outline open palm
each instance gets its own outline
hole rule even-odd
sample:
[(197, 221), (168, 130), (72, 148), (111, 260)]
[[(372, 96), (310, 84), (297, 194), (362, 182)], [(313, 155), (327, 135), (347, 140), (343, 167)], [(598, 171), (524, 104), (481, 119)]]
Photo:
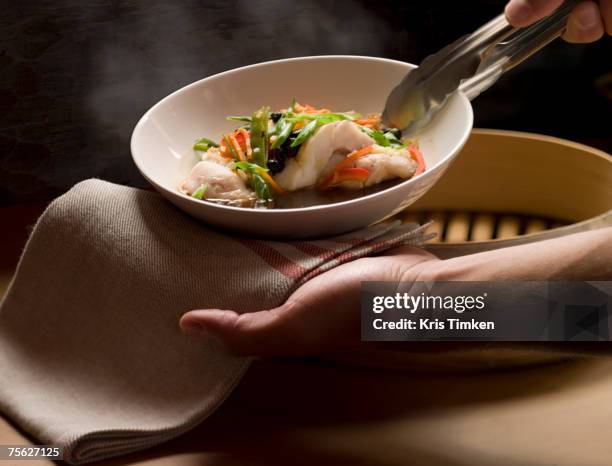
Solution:
[(184, 315), (180, 322), (181, 328), (187, 333), (195, 335), (207, 334), (217, 340), (232, 353), (240, 355), (291, 355), (317, 353), (338, 345), (359, 340), (360, 287), (362, 281), (415, 281), (436, 258), (421, 249), (405, 246), (390, 251), (384, 256), (359, 259), (339, 266), (312, 279), (296, 290), (283, 305), (273, 309), (252, 313), (241, 314), (232, 310), (195, 310)]

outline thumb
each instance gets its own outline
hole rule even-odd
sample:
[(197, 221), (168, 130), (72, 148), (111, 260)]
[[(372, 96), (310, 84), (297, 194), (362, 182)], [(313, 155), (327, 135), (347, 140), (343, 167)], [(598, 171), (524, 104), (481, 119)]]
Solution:
[(549, 15), (561, 5), (564, 0), (510, 0), (505, 9), (505, 13), (508, 20), (514, 27), (525, 27)]
[(298, 355), (309, 353), (316, 347), (317, 339), (315, 334), (305, 331), (303, 322), (296, 321), (290, 317), (292, 304), (287, 303), (277, 308), (251, 313), (239, 314), (230, 310), (221, 310), (215, 309), (191, 311), (183, 315), (179, 323), (181, 329), (186, 333), (193, 336), (208, 336), (215, 340), (224, 348), (232, 354), (243, 356), (256, 356)]

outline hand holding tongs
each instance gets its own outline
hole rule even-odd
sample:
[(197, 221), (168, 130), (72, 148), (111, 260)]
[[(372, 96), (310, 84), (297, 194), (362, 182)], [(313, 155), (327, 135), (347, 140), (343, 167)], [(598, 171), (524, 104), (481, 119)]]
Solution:
[(411, 133), (428, 123), (431, 119), (443, 106), (450, 95), (459, 89), (471, 100), (495, 83), (502, 74), (520, 63), (559, 36), (564, 32), (568, 16), (574, 7), (580, 0), (568, 0), (552, 14), (528, 27), (520, 29), (511, 26), (503, 14), (489, 22), (470, 35), (465, 36), (424, 59), (419, 67), (409, 72), (396, 88), (389, 94), (383, 114), (383, 121), (385, 125), (402, 129), (404, 134)]

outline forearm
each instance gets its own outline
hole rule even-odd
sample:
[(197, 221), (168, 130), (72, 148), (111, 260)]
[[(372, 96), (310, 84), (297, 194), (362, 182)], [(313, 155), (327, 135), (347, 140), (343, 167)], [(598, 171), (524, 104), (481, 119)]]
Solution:
[(612, 227), (540, 242), (490, 251), (431, 263), (423, 275), (425, 279), (440, 280), (490, 281), (499, 280), (612, 280)]

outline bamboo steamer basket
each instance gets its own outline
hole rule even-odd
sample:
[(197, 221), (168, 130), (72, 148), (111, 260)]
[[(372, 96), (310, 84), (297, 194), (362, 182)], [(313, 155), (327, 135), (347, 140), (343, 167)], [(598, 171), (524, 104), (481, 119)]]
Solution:
[[(428, 229), (438, 236), (427, 244), (427, 249), (441, 258), (446, 258), (548, 239), (612, 225), (612, 157), (604, 152), (578, 143), (542, 135), (500, 130), (474, 129), (465, 147), (454, 163), (434, 187), (400, 216), (405, 221), (434, 221)], [(363, 344), (332, 356), (333, 361), (355, 365), (399, 370), (458, 371), (514, 367), (563, 361), (576, 356), (561, 345), (487, 342), (412, 342), (387, 344)]]

